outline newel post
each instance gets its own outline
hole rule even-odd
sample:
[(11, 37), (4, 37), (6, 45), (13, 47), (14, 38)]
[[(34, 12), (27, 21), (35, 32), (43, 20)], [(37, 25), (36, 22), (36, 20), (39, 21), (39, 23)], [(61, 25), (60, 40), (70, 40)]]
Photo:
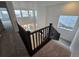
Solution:
[(27, 49), (30, 55), (31, 57), (33, 52), (32, 51), (31, 39), (30, 34), (32, 33), (29, 31), (25, 32), (27, 33), (26, 36), (27, 40), (26, 38), (26, 43)]
[(52, 25), (52, 23), (50, 23), (49, 26), (49, 33), (48, 37), (50, 40), (50, 36)]

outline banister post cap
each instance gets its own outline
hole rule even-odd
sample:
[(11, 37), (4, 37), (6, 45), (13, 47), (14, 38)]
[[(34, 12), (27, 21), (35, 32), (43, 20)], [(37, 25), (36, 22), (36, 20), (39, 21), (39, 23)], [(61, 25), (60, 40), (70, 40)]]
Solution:
[(50, 26), (52, 26), (52, 23), (50, 23)]

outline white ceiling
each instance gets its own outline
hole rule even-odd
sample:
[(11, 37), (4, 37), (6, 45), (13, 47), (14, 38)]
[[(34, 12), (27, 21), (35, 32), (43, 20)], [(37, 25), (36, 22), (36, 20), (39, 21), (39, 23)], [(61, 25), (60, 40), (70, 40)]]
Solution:
[(54, 5), (62, 3), (65, 3), (67, 1), (42, 1), (44, 2), (40, 1), (36, 3), (41, 6), (43, 6)]
[(46, 6), (51, 5), (55, 5), (63, 3), (67, 3), (64, 1), (13, 1), (12, 4), (13, 2), (14, 9), (35, 9), (39, 7), (40, 6)]
[(54, 5), (62, 3), (65, 3), (67, 1), (17, 1), (19, 2), (14, 1), (13, 3), (18, 4), (26, 4), (27, 6), (32, 5), (36, 5), (43, 6)]

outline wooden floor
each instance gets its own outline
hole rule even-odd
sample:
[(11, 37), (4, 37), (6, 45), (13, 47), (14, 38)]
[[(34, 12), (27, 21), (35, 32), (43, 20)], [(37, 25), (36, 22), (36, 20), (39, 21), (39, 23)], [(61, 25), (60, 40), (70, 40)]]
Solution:
[(8, 33), (4, 32), (1, 34), (0, 41), (0, 56), (3, 57), (1, 56), (6, 57), (16, 57), (14, 56), (18, 57), (19, 55), (19, 57), (24, 56), (29, 56), (25, 47), (18, 33), (13, 33), (15, 32)]
[(35, 57), (70, 57), (71, 55), (70, 50), (68, 49), (64, 46), (58, 43), (57, 42), (57, 41), (52, 40), (49, 42), (42, 48), (34, 55), (32, 56)]

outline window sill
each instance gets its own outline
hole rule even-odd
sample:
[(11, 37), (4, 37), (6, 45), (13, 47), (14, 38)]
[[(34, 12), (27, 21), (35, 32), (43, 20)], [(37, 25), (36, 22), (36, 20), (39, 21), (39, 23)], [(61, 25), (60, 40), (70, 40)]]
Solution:
[(70, 31), (74, 31), (73, 30), (62, 27), (58, 27), (58, 28)]

